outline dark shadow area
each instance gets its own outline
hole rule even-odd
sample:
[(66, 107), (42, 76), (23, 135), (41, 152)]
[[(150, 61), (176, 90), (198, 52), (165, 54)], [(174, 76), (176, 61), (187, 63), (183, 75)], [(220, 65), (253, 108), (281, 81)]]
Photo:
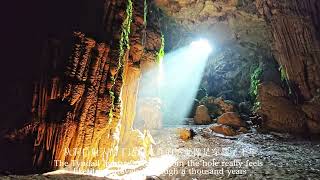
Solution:
[(90, 36), (97, 37), (97, 39), (106, 39), (103, 33), (103, 21), (104, 1), (100, 0), (92, 1), (83, 0), (77, 1), (76, 0), (66, 1), (61, 0), (55, 1), (41, 0), (21, 1), (13, 0), (15, 1), (8, 1), (0, 8), (1, 26), (1, 46), (2, 44), (1, 53), (0, 79), (1, 83), (0, 96), (1, 101), (0, 106), (0, 116), (2, 120), (0, 123), (0, 129), (15, 128), (22, 127), (25, 123), (30, 121), (31, 115), (31, 107), (33, 86), (33, 82), (40, 77), (41, 70), (46, 62), (43, 56), (47, 51), (46, 47), (51, 39), (62, 41), (63, 43), (69, 41), (73, 31), (81, 30)]
[(23, 137), (25, 138), (13, 142), (7, 139), (1, 139), (0, 142), (1, 146), (0, 151), (0, 176), (2, 175), (13, 174), (29, 174), (34, 172), (33, 165), (32, 167), (33, 147), (33, 143), (34, 141), (32, 137), (28, 136), (29, 137)]

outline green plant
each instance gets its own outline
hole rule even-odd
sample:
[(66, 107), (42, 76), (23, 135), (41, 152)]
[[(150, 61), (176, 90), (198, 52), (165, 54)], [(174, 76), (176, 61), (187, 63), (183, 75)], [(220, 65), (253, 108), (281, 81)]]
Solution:
[(147, 0), (144, 0), (144, 24), (146, 27), (147, 23), (147, 17), (148, 7)]
[(284, 70), (283, 66), (280, 66), (279, 68), (281, 81), (287, 81), (287, 77), (285, 69)]
[(260, 102), (256, 100), (256, 101), (253, 106), (252, 109), (253, 111), (257, 111), (260, 106), (261, 102)]
[(114, 92), (110, 91), (109, 90), (109, 95), (111, 99), (111, 103), (110, 101), (111, 105), (110, 110), (108, 114), (109, 121), (107, 122), (111, 123), (112, 121), (113, 115), (114, 103), (115, 95), (114, 97)]
[(129, 46), (129, 38), (131, 25), (132, 19), (132, 8), (133, 10), (132, 1), (130, 0), (128, 0), (127, 5), (126, 12), (126, 16), (121, 26), (121, 34), (119, 51), (120, 49), (119, 56), (119, 61), (120, 65), (119, 68), (123, 65), (124, 57), (126, 49), (127, 51), (130, 47)]
[(161, 46), (158, 52), (157, 51), (157, 56), (156, 61), (159, 65), (160, 64), (165, 54), (164, 49), (164, 37), (165, 36), (161, 35)]
[(258, 85), (260, 84), (262, 73), (263, 71), (261, 67), (259, 67), (255, 68), (255, 69), (251, 75), (251, 81), (249, 94), (252, 98), (255, 102), (258, 94)]

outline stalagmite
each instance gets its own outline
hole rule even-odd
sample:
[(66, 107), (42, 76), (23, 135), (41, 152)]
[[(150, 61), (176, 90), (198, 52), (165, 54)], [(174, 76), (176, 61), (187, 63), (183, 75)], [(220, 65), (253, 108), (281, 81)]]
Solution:
[[(56, 78), (51, 79), (52, 85), (48, 88), (46, 84), (40, 83), (40, 86), (36, 86), (33, 105), (38, 104), (39, 117), (46, 115), (45, 120), (41, 120), (37, 134), (37, 139), (34, 144), (35, 150), (34, 163), (36, 167), (46, 170), (59, 168), (54, 165), (54, 160), (58, 160), (71, 162), (73, 160), (80, 161), (91, 161), (97, 158), (102, 158), (99, 160), (113, 161), (119, 141), (120, 133), (120, 129), (121, 103), (120, 94), (123, 82), (123, 73), (124, 63), (128, 59), (127, 55), (132, 9), (132, 4), (130, 0), (124, 1), (109, 4), (109, 6), (117, 6), (117, 7), (109, 9), (116, 18), (117, 23), (113, 25), (113, 30), (111, 36), (114, 38), (111, 46), (102, 42), (100, 43), (81, 32), (75, 32), (72, 39), (73, 45), (68, 61), (65, 68), (64, 77)], [(95, 156), (89, 153), (85, 155), (84, 150), (99, 149), (115, 152), (109, 154), (108, 157), (101, 153)], [(46, 105), (49, 91), (51, 96), (49, 106)], [(100, 166), (94, 168), (106, 168), (102, 162)], [(85, 169), (88, 167), (80, 167), (80, 169)], [(71, 153), (75, 150), (78, 153)]]
[[(153, 28), (147, 26), (147, 1), (114, 0), (104, 4), (105, 8), (102, 12), (109, 15), (102, 18), (104, 22), (101, 27), (104, 35), (100, 36), (98, 31), (94, 34), (79, 30), (73, 33), (69, 40), (52, 40), (48, 43), (44, 53), (43, 69), (51, 73), (41, 73), (39, 81), (34, 84), (34, 91), (32, 101), (32, 107), (33, 121), (29, 127), (21, 129), (18, 133), (24, 132), (35, 134), (33, 163), (36, 170), (45, 171), (62, 168), (55, 163), (57, 160), (71, 164), (75, 162), (85, 162), (102, 161), (93, 169), (105, 169), (108, 162), (149, 159), (154, 141), (149, 131), (145, 129), (142, 134), (141, 130), (133, 129), (133, 124), (136, 117), (136, 105), (141, 74), (140, 64), (147, 62), (153, 65), (149, 67), (142, 65), (143, 72), (148, 72), (147, 68), (156, 69), (159, 64), (159, 54), (163, 54), (163, 40), (159, 27)], [(89, 168), (84, 165), (73, 167), (83, 171)], [(157, 92), (152, 90), (152, 98), (157, 98)], [(128, 149), (132, 155), (127, 154), (123, 149)], [(156, 109), (160, 112), (159, 105)], [(146, 44), (150, 40), (154, 42)], [(149, 21), (153, 24), (154, 19)], [(62, 52), (67, 55), (58, 54)], [(65, 47), (65, 51), (60, 50)], [(150, 119), (145, 119), (146, 123)]]

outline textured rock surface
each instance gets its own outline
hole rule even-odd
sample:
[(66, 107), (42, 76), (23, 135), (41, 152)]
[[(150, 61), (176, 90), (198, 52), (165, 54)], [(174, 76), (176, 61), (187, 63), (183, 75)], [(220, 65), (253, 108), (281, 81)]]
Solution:
[[(62, 160), (89, 159), (93, 157), (79, 157), (79, 155), (72, 156), (65, 153), (65, 148), (82, 148), (97, 147), (102, 135), (106, 133), (106, 128), (108, 124), (113, 117), (101, 112), (102, 111), (113, 111), (114, 104), (113, 101), (114, 97), (109, 93), (117, 94), (117, 89), (111, 90), (115, 82), (108, 81), (110, 89), (103, 87), (104, 80), (109, 72), (109, 65), (112, 61), (116, 61), (117, 57), (111, 56), (108, 57), (109, 47), (102, 43), (96, 43), (93, 39), (87, 38), (81, 33), (74, 33), (74, 43), (72, 53), (69, 59), (64, 76), (65, 81), (53, 81), (53, 86), (39, 88), (40, 90), (39, 95), (36, 94), (34, 106), (38, 107), (35, 111), (39, 115), (34, 117), (36, 121), (40, 121), (41, 123), (38, 129), (37, 136), (35, 143), (35, 153), (34, 162), (36, 167), (43, 169), (48, 169), (55, 168), (52, 159)], [(94, 133), (94, 126), (98, 129)], [(51, 101), (53, 105), (46, 104)], [(105, 110), (105, 106), (110, 108)], [(97, 118), (95, 114), (99, 115)], [(116, 120), (112, 123), (116, 123)]]
[[(144, 129), (144, 133), (138, 130), (133, 128), (134, 120), (140, 114), (139, 110), (136, 114), (139, 87), (142, 73), (141, 67), (141, 63), (145, 57), (145, 39), (148, 17), (147, 19), (148, 9), (146, 7), (146, 1), (142, 0), (138, 0), (133, 2), (133, 16), (131, 26), (131, 30), (129, 38), (130, 44), (129, 58), (125, 65), (123, 77), (123, 84), (121, 93), (122, 107), (122, 111), (120, 131), (119, 152), (116, 158), (117, 161), (126, 161), (148, 159), (150, 154), (152, 153), (151, 147), (154, 142), (149, 132)], [(154, 104), (150, 103), (146, 103), (145, 121), (155, 119), (154, 111), (148, 111)], [(132, 153), (132, 149), (141, 149), (138, 151)], [(160, 49), (153, 49), (156, 52)], [(151, 60), (155, 61), (157, 60), (153, 59)], [(152, 119), (146, 119), (148, 118), (154, 118)]]
[(273, 40), (272, 48), (277, 61), (282, 69), (282, 75), (289, 87), (290, 99), (286, 93), (281, 87), (274, 84), (262, 84), (259, 91), (260, 110), (266, 117), (266, 126), (282, 131), (281, 126), (288, 128), (288, 131), (302, 133), (319, 133), (319, 117), (317, 111), (318, 105), (311, 103), (310, 99), (316, 99), (320, 85), (319, 47), (319, 15), (320, 2), (313, 0), (300, 1), (294, 0), (287, 1), (281, 0), (277, 1), (273, 0), (257, 0), (256, 6), (260, 14), (262, 14), (271, 28)]
[(308, 117), (307, 124), (310, 132), (316, 134), (320, 134), (320, 105), (318, 104), (307, 102), (303, 104), (301, 108), (302, 108), (302, 110), (306, 115)]
[(320, 105), (318, 104), (306, 102), (302, 105), (302, 109), (310, 119), (316, 120), (320, 121)]
[(189, 129), (185, 128), (184, 129), (180, 129), (178, 130), (179, 136), (179, 138), (185, 141), (188, 140), (192, 139), (195, 135), (195, 133), (193, 129)]
[(262, 126), (268, 129), (283, 132), (299, 133), (303, 133), (307, 132), (306, 121), (307, 121), (307, 117), (303, 111), (296, 105), (291, 102), (290, 100), (285, 97), (285, 94), (281, 87), (271, 82), (266, 82), (268, 83), (263, 83), (259, 85), (258, 92), (258, 102), (260, 103), (259, 107), (258, 112), (264, 119)]
[(164, 53), (159, 51), (163, 51), (164, 45), (164, 40), (162, 36), (158, 22), (158, 16), (153, 13), (154, 6), (150, 3), (148, 11), (148, 16), (145, 30), (143, 33), (144, 52), (140, 62), (141, 78), (139, 82), (141, 85), (139, 88), (137, 107), (137, 114), (135, 122), (135, 127), (141, 129), (147, 128), (152, 129), (157, 129), (161, 127), (163, 118), (161, 107), (162, 107), (162, 103), (159, 97), (159, 83), (158, 79), (159, 73), (159, 65), (161, 60), (159, 54)]
[(236, 128), (245, 127), (246, 125), (246, 124), (240, 117), (237, 113), (233, 112), (228, 112), (223, 114), (218, 118), (217, 123), (224, 125), (226, 125)]
[(319, 10), (320, 2), (315, 0), (308, 0), (304, 1), (294, 0), (289, 1), (279, 0), (260, 0), (256, 2), (259, 11), (265, 18), (271, 26), (273, 37), (273, 43), (274, 52), (280, 65), (284, 68), (289, 84), (298, 98), (302, 98), (302, 100), (310, 100), (315, 95), (317, 90), (320, 86), (320, 75), (319, 54), (320, 50), (319, 41), (319, 18)]
[[(270, 98), (265, 103), (261, 102), (260, 106), (268, 114), (270, 121), (284, 121), (282, 125), (303, 132), (307, 120), (311, 129), (315, 129), (318, 120), (310, 119), (310, 112), (305, 113), (300, 109), (305, 100), (309, 100), (316, 96), (319, 88), (319, 56), (319, 27), (320, 21), (318, 16), (320, 3), (315, 0), (300, 1), (296, 0), (284, 1), (269, 0), (247, 1), (222, 1), (218, 0), (214, 1), (203, 0), (197, 1), (177, 1), (157, 0), (155, 4), (162, 9), (165, 14), (161, 20), (163, 30), (165, 34), (170, 34), (167, 47), (172, 48), (185, 45), (200, 34), (221, 47), (216, 55), (210, 58), (203, 79), (202, 86), (207, 88), (209, 94), (217, 97), (221, 96), (239, 102), (248, 100), (247, 92), (250, 85), (250, 75), (258, 64), (263, 70), (262, 83), (271, 81), (280, 84), (280, 75), (277, 64), (273, 62), (271, 51), (275, 56), (276, 60), (282, 69), (281, 76), (289, 86), (289, 90), (282, 90), (282, 87), (265, 84), (263, 89), (260, 89), (262, 94), (267, 93)], [(275, 109), (287, 104), (288, 106), (284, 113)], [(288, 113), (294, 115), (279, 120), (278, 116)], [(277, 105), (276, 97), (281, 97)], [(284, 122), (290, 119), (295, 123)], [(279, 124), (271, 126), (280, 128)]]
[(207, 124), (211, 122), (212, 122), (212, 121), (208, 113), (208, 108), (206, 106), (202, 105), (201, 105), (197, 107), (194, 119), (194, 123), (197, 124)]
[(219, 113), (222, 114), (228, 112), (234, 112), (236, 111), (235, 104), (230, 101), (226, 100), (222, 99), (224, 98), (218, 97), (220, 98), (216, 98), (214, 101), (215, 104), (219, 107), (220, 111)]
[[(216, 117), (217, 117), (227, 112), (236, 112), (237, 110), (235, 103), (229, 100), (226, 100), (221, 97), (216, 98), (212, 96), (208, 96), (210, 97), (205, 97), (198, 103), (201, 105), (207, 106), (209, 115)], [(196, 111), (196, 106), (195, 109)]]
[[(39, 121), (35, 145), (34, 165), (38, 168), (43, 170), (59, 168), (54, 165), (54, 160), (70, 161), (74, 160), (81, 161), (93, 161), (100, 160), (104, 162), (112, 162), (117, 159), (124, 160), (148, 158), (153, 137), (147, 131), (143, 134), (132, 129), (140, 74), (139, 68), (141, 59), (145, 58), (143, 49), (144, 34), (146, 27), (146, 6), (145, 1), (136, 1), (122, 0), (120, 1), (111, 1), (100, 5), (105, 6), (105, 15), (103, 31), (109, 37), (105, 39), (97, 35), (95, 39), (81, 32), (75, 32), (71, 44), (71, 54), (66, 64), (61, 64), (63, 73), (53, 76), (44, 74), (42, 81), (36, 84), (32, 107), (34, 115), (34, 121)], [(144, 148), (145, 156), (140, 155), (130, 157), (117, 154), (121, 152), (119, 148), (134, 148), (131, 142), (134, 138), (137, 142), (135, 147)], [(65, 152), (65, 148), (74, 149), (102, 149), (108, 153), (101, 152), (97, 154), (91, 153), (84, 154), (78, 153), (74, 154)], [(102, 163), (93, 169), (105, 168), (106, 163)], [(156, 54), (160, 50), (155, 47), (151, 50)], [(156, 57), (150, 60), (156, 61)], [(133, 47), (130, 52), (129, 46)], [(122, 101), (126, 102), (124, 107)]]
[(216, 133), (225, 135), (226, 136), (233, 136), (237, 135), (237, 132), (231, 127), (226, 125), (220, 124), (216, 124), (210, 127), (210, 129)]
[(214, 55), (209, 58), (203, 77), (201, 85), (207, 89), (210, 96), (218, 97), (223, 96), (224, 98), (239, 102), (245, 101), (248, 97), (248, 93), (250, 85), (250, 76), (252, 69), (262, 61), (271, 63), (272, 58), (270, 46), (271, 36), (270, 29), (264, 19), (260, 17), (253, 1), (216, 0), (180, 1), (176, 1), (156, 0), (156, 4), (162, 11), (160, 20), (161, 28), (165, 36), (166, 42), (166, 49), (173, 50), (179, 47), (187, 45), (192, 41), (200, 37), (208, 39), (214, 46)]

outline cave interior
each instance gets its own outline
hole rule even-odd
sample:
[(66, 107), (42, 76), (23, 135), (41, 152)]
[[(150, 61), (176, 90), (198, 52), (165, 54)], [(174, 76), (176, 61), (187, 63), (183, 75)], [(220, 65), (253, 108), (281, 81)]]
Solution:
[[(23, 2), (10, 1), (1, 11), (3, 50), (1, 71), (2, 85), (1, 89), (0, 160), (0, 176), (15, 177), (45, 178), (66, 177), (65, 173), (41, 174), (57, 170), (82, 172), (95, 171), (91, 174), (71, 175), (74, 179), (98, 176), (110, 178), (112, 173), (121, 178), (132, 178), (129, 173), (111, 172), (109, 164), (116, 162), (137, 162), (143, 160), (151, 166), (152, 162), (171, 162), (172, 158), (162, 160), (154, 152), (162, 148), (178, 148), (175, 160), (179, 161), (187, 156), (185, 163), (198, 158), (186, 155), (187, 148), (236, 147), (240, 149), (254, 148), (263, 160), (264, 166), (253, 170), (257, 178), (273, 178), (287, 176), (291, 178), (320, 178), (320, 144), (319, 140), (320, 129), (320, 1), (316, 0), (106, 0), (90, 0), (48, 1), (33, 0)], [(160, 171), (153, 171), (146, 175), (139, 171), (135, 173), (142, 179), (154, 175), (167, 179), (183, 176), (168, 171), (180, 166), (174, 163)], [(291, 161), (300, 164), (295, 166), (280, 166), (285, 170), (277, 176), (277, 165), (271, 165), (277, 158), (281, 159), (278, 163), (284, 162), (293, 157)], [(189, 177), (213, 178), (199, 169), (199, 174), (189, 170)], [(268, 156), (268, 147), (279, 154), (272, 157)], [(100, 150), (96, 153), (84, 153), (83, 149), (90, 150)], [(313, 171), (301, 173), (301, 169), (311, 168)], [(245, 178), (247, 173), (237, 173)], [(246, 160), (247, 156), (243, 155), (240, 159)], [(300, 152), (311, 151), (309, 155)], [(292, 156), (283, 155), (292, 152)]]

